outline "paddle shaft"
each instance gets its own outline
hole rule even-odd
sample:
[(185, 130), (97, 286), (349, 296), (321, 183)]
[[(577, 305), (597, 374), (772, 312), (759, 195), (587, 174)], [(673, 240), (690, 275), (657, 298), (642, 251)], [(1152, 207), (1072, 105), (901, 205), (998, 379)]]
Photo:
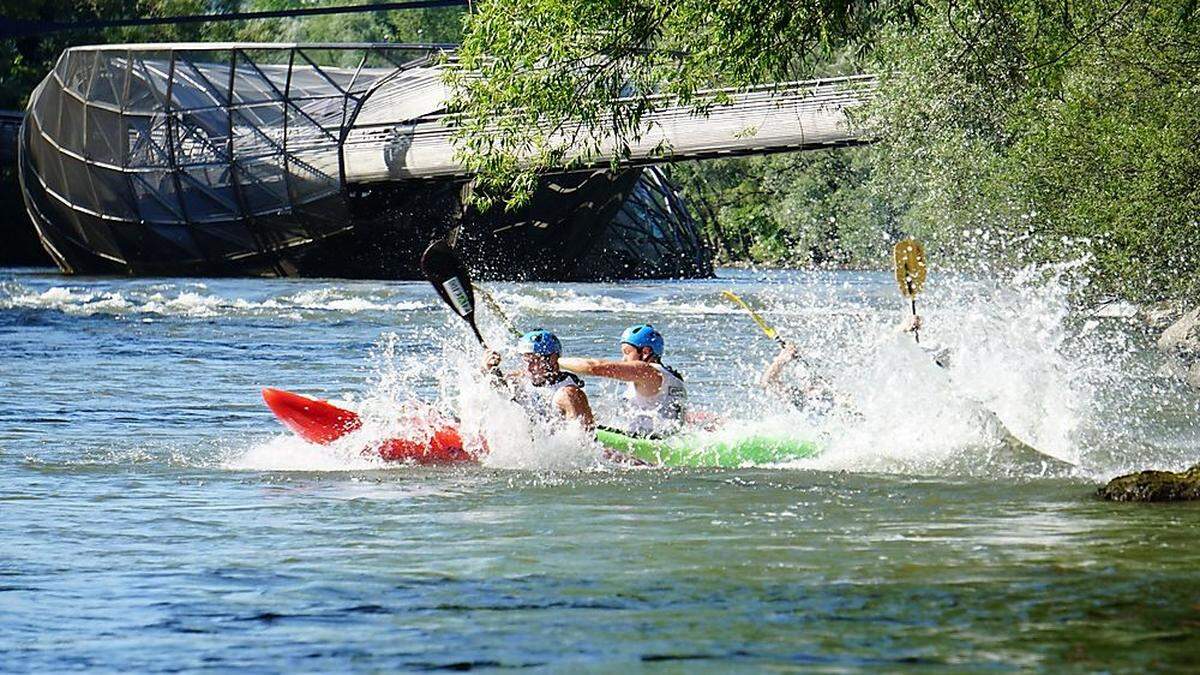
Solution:
[[(913, 316), (916, 317), (917, 313), (916, 300), (916, 295), (912, 293), (911, 298), (911, 311)], [(919, 333), (919, 329), (914, 327), (913, 333), (916, 343), (920, 344)], [(910, 293), (911, 291), (911, 284), (910, 286)]]
[(463, 317), (464, 319), (472, 330), (474, 335), (481, 346), (485, 349), (489, 349), (489, 348), (475, 322), (473, 312)]
[[(723, 296), (743, 308), (760, 328), (766, 336), (774, 340), (781, 350), (785, 349), (790, 345), (774, 328), (767, 324), (763, 318), (739, 296), (731, 291), (727, 290), (722, 292)], [(819, 379), (815, 370), (805, 357), (797, 351), (795, 357), (806, 368), (812, 373), (814, 378)]]
[(509, 316), (505, 313), (492, 295), (485, 289), (475, 284), (475, 289), (481, 296), (492, 311), (501, 321), (513, 336), (518, 338), (523, 334), (515, 325)]

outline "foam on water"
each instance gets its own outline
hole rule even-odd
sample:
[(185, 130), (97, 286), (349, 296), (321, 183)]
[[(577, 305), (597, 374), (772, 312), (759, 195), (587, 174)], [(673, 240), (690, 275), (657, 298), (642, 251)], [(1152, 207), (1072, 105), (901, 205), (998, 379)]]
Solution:
[(391, 301), (388, 290), (359, 291), (338, 287), (322, 288), (259, 298), (225, 297), (205, 292), (208, 288), (204, 283), (190, 283), (185, 286), (157, 284), (119, 291), (107, 291), (80, 286), (53, 286), (42, 291), (12, 281), (0, 284), (0, 309), (14, 309), (53, 310), (76, 316), (109, 315), (113, 316), (152, 315), (169, 317), (204, 318), (247, 316), (284, 317), (299, 321), (318, 313), (332, 312), (353, 314), (369, 312), (393, 313), (435, 308), (435, 302)]
[(298, 437), (290, 434), (276, 436), (264, 442), (255, 443), (248, 448), (230, 453), (220, 464), (225, 469), (239, 471), (314, 471), (325, 472), (375, 470), (389, 468), (379, 457), (362, 451), (375, 440), (373, 431), (353, 433), (330, 445), (320, 445), (306, 442)]
[[(715, 287), (705, 298), (664, 296), (657, 294), (639, 302), (610, 296), (598, 291), (583, 291), (559, 286), (544, 288), (523, 287), (518, 290), (497, 290), (492, 293), (501, 305), (513, 313), (543, 316), (559, 313), (643, 314), (651, 316), (725, 316), (742, 314), (742, 310), (721, 298), (721, 287)], [(809, 307), (793, 305), (766, 308), (772, 316), (809, 315), (828, 311), (823, 307)]]

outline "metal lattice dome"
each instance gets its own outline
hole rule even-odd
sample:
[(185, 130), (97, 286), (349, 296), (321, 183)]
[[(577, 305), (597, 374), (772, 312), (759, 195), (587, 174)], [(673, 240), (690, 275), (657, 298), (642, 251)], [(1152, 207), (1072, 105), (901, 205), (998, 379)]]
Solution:
[[(498, 276), (592, 277), (614, 273), (655, 276), (712, 272), (708, 254), (685, 207), (655, 168), (549, 177), (528, 209), (517, 214), (465, 214), (460, 193), (470, 177), (453, 173), (454, 159), (445, 149), (450, 131), (432, 123), (443, 117), (446, 95), (440, 68), (449, 53), (442, 46), (197, 44), (189, 45), (119, 45), (68, 49), (32, 96), (20, 140), (20, 174), (27, 207), (47, 251), (65, 272), (144, 274), (306, 274), (401, 277), (416, 273), (409, 260), (430, 238), (457, 226), (471, 230), (484, 263)], [(628, 230), (643, 224), (652, 260), (639, 265), (581, 258), (631, 246)], [(441, 145), (422, 145), (419, 156), (424, 166), (449, 167), (445, 174), (405, 179), (405, 163), (414, 158), (411, 130), (419, 122)], [(670, 190), (670, 198), (647, 202), (644, 196)], [(516, 238), (522, 245), (520, 255), (504, 254)], [(631, 194), (645, 205), (623, 207)], [(614, 216), (623, 223), (616, 230), (607, 226)]]

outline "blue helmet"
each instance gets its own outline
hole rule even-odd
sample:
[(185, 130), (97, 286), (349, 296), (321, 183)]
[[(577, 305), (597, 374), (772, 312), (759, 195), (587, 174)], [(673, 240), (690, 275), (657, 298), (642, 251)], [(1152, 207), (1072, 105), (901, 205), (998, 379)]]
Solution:
[(560, 340), (556, 335), (544, 329), (538, 329), (524, 334), (517, 343), (517, 351), (521, 354), (533, 354), (542, 356), (561, 355), (562, 349)]
[(639, 349), (643, 347), (650, 347), (655, 357), (661, 357), (664, 349), (664, 337), (648, 323), (627, 328), (622, 334), (620, 342), (624, 344), (629, 344)]

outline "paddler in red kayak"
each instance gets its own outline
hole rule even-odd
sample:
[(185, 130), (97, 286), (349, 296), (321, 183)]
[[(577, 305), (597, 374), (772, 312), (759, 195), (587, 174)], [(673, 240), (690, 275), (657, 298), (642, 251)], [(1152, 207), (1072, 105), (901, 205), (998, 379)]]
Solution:
[(513, 391), (515, 399), (534, 415), (546, 419), (563, 419), (576, 421), (589, 431), (595, 428), (594, 418), (587, 395), (583, 390), (583, 383), (577, 376), (560, 370), (561, 343), (557, 336), (543, 328), (524, 334), (518, 342), (517, 349), (524, 362), (524, 370), (506, 374), (500, 370), (501, 355), (494, 351), (486, 351), (484, 359), (485, 370), (499, 381), (505, 383)]
[(577, 358), (562, 358), (558, 363), (562, 369), (580, 375), (589, 375), (619, 380), (629, 383), (624, 397), (628, 434), (646, 437), (663, 437), (677, 432), (686, 420), (688, 404), (686, 388), (682, 374), (661, 362), (665, 344), (663, 336), (648, 323), (627, 328), (620, 337), (621, 360)]

